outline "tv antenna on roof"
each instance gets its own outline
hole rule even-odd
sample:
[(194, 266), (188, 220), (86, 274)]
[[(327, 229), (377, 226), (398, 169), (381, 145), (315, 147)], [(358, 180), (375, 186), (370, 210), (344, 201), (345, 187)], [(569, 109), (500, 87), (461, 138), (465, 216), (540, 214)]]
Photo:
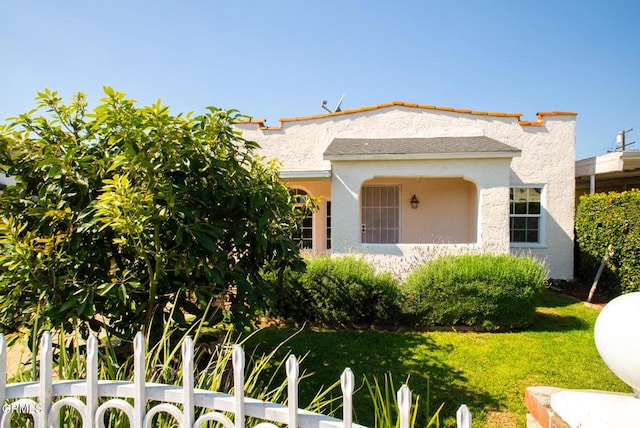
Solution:
[(328, 108), (326, 107), (327, 101), (325, 100), (323, 100), (321, 104), (321, 108), (322, 108), (330, 113), (342, 112), (341, 111), (341, 105), (344, 99), (346, 94), (343, 94), (336, 106), (334, 110), (332, 111)]

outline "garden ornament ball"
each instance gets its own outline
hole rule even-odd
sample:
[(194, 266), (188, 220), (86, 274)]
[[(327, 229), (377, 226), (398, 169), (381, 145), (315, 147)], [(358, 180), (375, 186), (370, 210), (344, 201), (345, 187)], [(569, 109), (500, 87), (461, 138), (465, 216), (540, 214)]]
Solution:
[(640, 398), (640, 291), (622, 295), (612, 300), (603, 308), (596, 321), (594, 332), (596, 346), (599, 353), (606, 364), (620, 379), (632, 387), (636, 398)]

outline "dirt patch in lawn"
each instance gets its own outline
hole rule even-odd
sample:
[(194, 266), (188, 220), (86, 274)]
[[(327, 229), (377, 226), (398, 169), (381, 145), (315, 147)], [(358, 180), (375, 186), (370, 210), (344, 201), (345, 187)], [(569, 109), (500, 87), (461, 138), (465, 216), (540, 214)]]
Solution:
[(516, 418), (513, 414), (505, 412), (493, 411), (487, 412), (487, 421), (484, 428), (517, 428), (520, 426)]

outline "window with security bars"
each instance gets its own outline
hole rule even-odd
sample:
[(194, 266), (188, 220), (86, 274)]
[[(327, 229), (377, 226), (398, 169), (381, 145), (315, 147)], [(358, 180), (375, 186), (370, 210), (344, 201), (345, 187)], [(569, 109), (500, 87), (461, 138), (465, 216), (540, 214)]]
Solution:
[(363, 186), (361, 190), (361, 235), (362, 243), (398, 243), (400, 240), (400, 186), (394, 185), (372, 185), (370, 186)]
[(541, 243), (541, 223), (542, 209), (541, 200), (542, 188), (536, 187), (526, 187), (522, 188), (510, 188), (510, 241), (514, 243)]
[(313, 212), (308, 211), (306, 203), (307, 203), (308, 194), (304, 190), (298, 189), (292, 189), (290, 193), (294, 196), (295, 202), (295, 206), (297, 209), (306, 211), (307, 213), (298, 228), (293, 234), (293, 239), (297, 241), (302, 249), (313, 249)]

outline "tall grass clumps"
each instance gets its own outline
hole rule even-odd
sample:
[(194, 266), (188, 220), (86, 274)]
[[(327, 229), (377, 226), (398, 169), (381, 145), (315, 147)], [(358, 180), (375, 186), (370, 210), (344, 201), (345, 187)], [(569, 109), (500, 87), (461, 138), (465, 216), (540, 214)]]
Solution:
[(289, 277), (273, 290), (275, 297), (271, 309), (273, 315), (299, 322), (312, 322), (333, 325), (377, 324), (378, 325), (395, 323), (400, 317), (399, 300), (400, 295), (398, 283), (389, 273), (378, 274), (371, 265), (359, 258), (348, 256), (339, 258), (323, 257), (308, 258), (306, 270), (303, 274), (289, 274)]
[(462, 255), (458, 256), (444, 256), (428, 262), (414, 270), (406, 280), (404, 288), (406, 311), (408, 316), (419, 326), (425, 327), (438, 326), (470, 326), (490, 330), (507, 330), (523, 328), (532, 322), (535, 312), (536, 298), (543, 289), (547, 278), (547, 269), (541, 264), (532, 258), (507, 255)]

